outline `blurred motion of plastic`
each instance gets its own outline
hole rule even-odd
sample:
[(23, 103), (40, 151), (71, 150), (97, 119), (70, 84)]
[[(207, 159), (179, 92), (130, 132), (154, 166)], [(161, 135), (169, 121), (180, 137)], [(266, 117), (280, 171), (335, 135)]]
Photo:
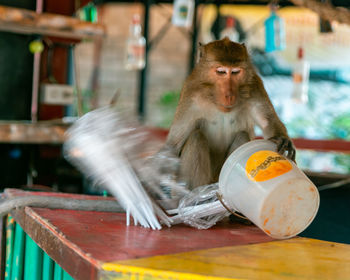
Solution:
[(133, 218), (134, 223), (154, 229), (160, 229), (162, 224), (169, 226), (173, 224), (185, 223), (198, 228), (209, 228), (229, 213), (217, 199), (216, 192), (218, 184), (198, 188), (190, 193), (184, 182), (178, 182), (176, 174), (179, 166), (179, 159), (160, 150), (163, 143), (153, 136), (146, 128), (141, 126), (134, 120), (127, 118), (117, 111), (111, 108), (102, 108), (88, 113), (78, 120), (67, 132), (67, 140), (64, 145), (65, 157), (82, 171), (85, 175), (104, 187), (113, 195), (125, 210), (127, 215), (127, 224), (130, 224), (130, 214)]
[[(156, 151), (160, 144), (151, 137), (144, 128), (138, 126), (136, 122), (123, 118), (121, 114), (110, 108), (102, 108), (86, 114), (75, 123), (67, 132), (68, 139), (64, 146), (65, 156), (87, 176), (101, 184), (115, 197), (127, 213), (128, 218), (130, 214), (134, 219), (135, 224), (139, 223), (145, 227), (150, 227), (154, 229), (160, 229), (161, 227), (157, 217), (165, 224), (170, 225), (170, 220), (159, 206), (153, 202), (142, 185), (141, 181), (147, 181), (151, 186), (159, 178), (145, 162)], [(129, 225), (129, 218), (127, 222)]]
[(294, 163), (276, 152), (276, 144), (266, 140), (257, 140), (246, 143), (233, 152), (226, 161), (221, 171), (218, 183), (210, 185), (198, 187), (191, 191), (188, 190), (185, 183), (177, 181), (176, 175), (179, 164), (179, 159), (160, 150), (163, 143), (153, 137), (146, 128), (141, 126), (135, 121), (125, 118), (122, 114), (111, 108), (103, 108), (88, 113), (78, 120), (68, 131), (67, 140), (64, 147), (66, 158), (78, 167), (83, 173), (104, 186), (114, 196), (126, 211), (128, 226), (132, 215), (135, 224), (154, 229), (161, 229), (161, 223), (170, 226), (181, 222), (200, 229), (207, 229), (233, 212), (240, 212), (252, 221), (266, 233), (275, 238), (289, 238), (304, 230), (311, 222), (317, 213), (319, 202), (318, 190), (307, 177), (298, 169)]

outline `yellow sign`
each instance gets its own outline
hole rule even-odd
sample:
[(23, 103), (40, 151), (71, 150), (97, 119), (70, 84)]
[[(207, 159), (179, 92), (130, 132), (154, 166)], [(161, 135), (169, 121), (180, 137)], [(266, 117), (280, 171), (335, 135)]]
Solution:
[(274, 178), (283, 174), (291, 170), (293, 165), (289, 162), (286, 158), (279, 154), (275, 152), (271, 151), (259, 151), (250, 156), (246, 164), (246, 168), (247, 175), (251, 180), (260, 182), (261, 181), (265, 181)]

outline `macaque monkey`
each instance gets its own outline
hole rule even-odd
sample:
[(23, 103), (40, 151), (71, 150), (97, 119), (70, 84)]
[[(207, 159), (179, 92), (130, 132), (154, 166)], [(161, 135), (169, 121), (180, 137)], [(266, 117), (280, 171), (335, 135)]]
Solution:
[(291, 140), (288, 135), (285, 127), (279, 119), (267, 94), (261, 79), (257, 74), (251, 62), (245, 45), (233, 42), (225, 38), (205, 45), (200, 45), (199, 53), (199, 61), (190, 75), (184, 83), (176, 113), (168, 135), (166, 143), (162, 151), (180, 158), (179, 176), (188, 183), (190, 188), (217, 182), (222, 165), (228, 156), (238, 147), (254, 138), (254, 126), (258, 125), (263, 131), (264, 138), (277, 143), (278, 152), (285, 155), (295, 161), (295, 149)]

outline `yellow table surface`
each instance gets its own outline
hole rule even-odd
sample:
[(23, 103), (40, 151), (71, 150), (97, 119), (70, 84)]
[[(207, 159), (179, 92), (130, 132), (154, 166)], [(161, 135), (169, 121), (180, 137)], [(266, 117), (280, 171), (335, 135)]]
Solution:
[(184, 279), (188, 280), (209, 279), (321, 279), (331, 280), (336, 279), (350, 279), (350, 245), (297, 237), (287, 240), (269, 242), (257, 244), (227, 247), (218, 248), (161, 256), (121, 261), (114, 263), (106, 263), (101, 266), (105, 272), (99, 279), (136, 279), (140, 280), (153, 279)]

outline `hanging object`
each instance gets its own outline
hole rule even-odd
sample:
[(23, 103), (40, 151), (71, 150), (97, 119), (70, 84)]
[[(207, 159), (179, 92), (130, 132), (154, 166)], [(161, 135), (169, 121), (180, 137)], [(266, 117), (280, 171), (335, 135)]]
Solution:
[(129, 36), (127, 40), (126, 53), (125, 68), (128, 70), (139, 70), (145, 68), (145, 55), (146, 41), (141, 32), (140, 16), (138, 14), (134, 14), (132, 21), (132, 25), (131, 23), (130, 28)]
[(239, 34), (236, 29), (236, 23), (235, 19), (231, 16), (230, 16), (226, 18), (226, 23), (225, 27), (220, 33), (220, 39), (223, 39), (224, 37), (228, 37), (231, 41), (236, 42), (240, 41), (239, 40)]
[(191, 27), (192, 25), (193, 20), (194, 8), (195, 4), (193, 0), (175, 0), (174, 2), (173, 9), (172, 24), (181, 27)]
[[(333, 31), (332, 26), (330, 21), (325, 19), (321, 17), (320, 16), (319, 21), (320, 33), (332, 33)], [(319, 2), (329, 5), (331, 4), (329, 0), (322, 0)]]
[(98, 14), (96, 6), (92, 3), (90, 3), (80, 9), (78, 13), (80, 19), (86, 21), (90, 22), (95, 23), (98, 21)]
[(293, 87), (292, 98), (295, 102), (300, 103), (307, 103), (308, 101), (308, 88), (309, 80), (310, 66), (309, 62), (304, 59), (304, 51), (302, 47), (299, 47), (298, 50), (297, 57), (297, 61), (294, 68), (293, 75)]
[(40, 53), (44, 50), (44, 46), (41, 40), (37, 39), (38, 40), (34, 40), (29, 43), (29, 48), (30, 52), (34, 54), (36, 53)]
[(318, 19), (320, 20), (319, 25), (320, 23), (320, 33), (332, 33), (333, 31), (332, 26), (330, 22), (331, 21), (326, 20), (322, 18)]
[(265, 20), (265, 52), (269, 52), (286, 49), (285, 48), (286, 44), (285, 43), (285, 33), (284, 20), (281, 18), (276, 14), (277, 7), (276, 5), (272, 5), (270, 6), (271, 10), (271, 13), (269, 17)]

